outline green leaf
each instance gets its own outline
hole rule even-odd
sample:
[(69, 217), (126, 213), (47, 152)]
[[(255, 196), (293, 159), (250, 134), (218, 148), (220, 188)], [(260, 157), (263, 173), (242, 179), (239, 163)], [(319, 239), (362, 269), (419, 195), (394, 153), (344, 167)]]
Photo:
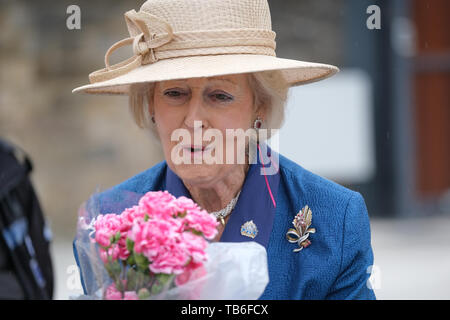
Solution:
[(135, 290), (137, 287), (137, 275), (136, 271), (132, 268), (129, 268), (127, 272), (127, 289), (130, 290)]
[(133, 255), (131, 255), (127, 258), (126, 262), (129, 266), (133, 266), (137, 264), (136, 263)]
[(144, 273), (138, 270), (136, 273), (136, 279), (138, 288), (139, 287), (143, 287), (145, 285), (144, 281), (145, 281)]
[[(122, 270), (122, 267), (119, 261), (111, 261), (111, 259), (107, 259), (110, 261), (107, 263), (105, 263), (105, 268), (107, 271), (110, 278), (115, 279), (119, 277)], [(109, 256), (108, 258), (110, 258)]]
[(134, 241), (130, 240), (132, 239), (127, 238), (126, 241), (126, 246), (127, 250), (131, 253), (133, 251), (134, 247)]
[(117, 260), (115, 261), (114, 261), (109, 264), (112, 272), (114, 274), (120, 274), (122, 270), (122, 267), (118, 260)]
[(115, 282), (116, 289), (121, 292), (123, 293), (125, 290), (124, 285), (121, 279), (119, 277)]
[(107, 252), (110, 247), (111, 246), (103, 246), (99, 244), (98, 244), (100, 248)]
[(109, 240), (110, 240), (110, 243), (113, 244), (114, 244), (120, 240), (121, 235), (120, 231), (117, 231), (116, 234), (112, 235)]
[(175, 276), (171, 274), (167, 274), (161, 273), (156, 275), (157, 281), (163, 285), (164, 285), (170, 281)]
[(145, 271), (148, 270), (149, 262), (147, 258), (142, 254), (140, 254), (134, 253), (134, 259), (139, 270)]
[(157, 282), (156, 282), (152, 285), (151, 290), (151, 294), (155, 295), (161, 292), (163, 288), (163, 285)]
[(199, 231), (194, 229), (190, 229), (189, 231), (194, 234), (198, 236), (203, 236), (203, 233)]
[(170, 287), (172, 283), (172, 281), (175, 277), (175, 275), (171, 274), (167, 274), (161, 273), (155, 275), (156, 280), (152, 286), (151, 288), (151, 292), (152, 294), (156, 294), (161, 293), (166, 287), (166, 289)]
[(114, 279), (115, 277), (115, 275), (112, 270), (111, 265), (110, 263), (106, 263), (105, 265), (105, 269), (106, 269), (110, 278)]

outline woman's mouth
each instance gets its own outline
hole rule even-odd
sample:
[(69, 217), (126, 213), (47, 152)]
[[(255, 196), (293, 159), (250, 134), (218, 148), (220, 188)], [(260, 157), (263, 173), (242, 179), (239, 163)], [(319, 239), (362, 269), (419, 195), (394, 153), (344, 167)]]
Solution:
[(211, 149), (211, 147), (207, 146), (198, 146), (193, 145), (189, 146), (186, 146), (183, 148), (191, 153), (195, 154), (202, 153), (206, 151)]
[(198, 146), (191, 146), (190, 149), (191, 152), (197, 152), (201, 151), (203, 152), (205, 148), (204, 146), (196, 147)]

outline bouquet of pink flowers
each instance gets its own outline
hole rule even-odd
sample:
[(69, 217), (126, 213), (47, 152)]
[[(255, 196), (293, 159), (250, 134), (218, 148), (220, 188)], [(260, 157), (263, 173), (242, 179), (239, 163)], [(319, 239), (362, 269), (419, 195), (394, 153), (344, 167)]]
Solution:
[(94, 224), (95, 236), (93, 240), (99, 245), (101, 258), (109, 275), (113, 282), (104, 293), (105, 299), (144, 299), (160, 293), (174, 285), (183, 285), (197, 269), (202, 268), (207, 259), (206, 250), (208, 243), (205, 239), (212, 239), (217, 233), (217, 219), (200, 208), (190, 199), (184, 197), (176, 198), (167, 192), (147, 192), (139, 201), (139, 204), (125, 210), (120, 214), (111, 214), (99, 215)]
[[(93, 213), (94, 209), (84, 206), (80, 212), (77, 236), (75, 242), (82, 276), (87, 284), (86, 293), (91, 298), (114, 300), (163, 299), (188, 299), (257, 298), (262, 292), (268, 281), (265, 249), (256, 243), (245, 243), (245, 245), (209, 243), (217, 234), (218, 220), (186, 197), (176, 198), (166, 191), (147, 192), (140, 198), (137, 204), (126, 208), (119, 214), (113, 213), (101, 214)], [(226, 277), (219, 271), (224, 266), (231, 267)], [(219, 250), (207, 250), (216, 245)], [(220, 285), (221, 289), (217, 290), (215, 285)], [(223, 279), (227, 279), (226, 283), (220, 283)], [(260, 273), (254, 273), (256, 267)], [(212, 254), (214, 261), (209, 261)]]

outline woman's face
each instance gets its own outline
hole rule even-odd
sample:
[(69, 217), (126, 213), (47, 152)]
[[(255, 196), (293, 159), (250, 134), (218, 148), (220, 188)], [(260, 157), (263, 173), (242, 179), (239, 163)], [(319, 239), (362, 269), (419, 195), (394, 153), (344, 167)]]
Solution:
[[(239, 149), (226, 143), (226, 129), (241, 129), (246, 130), (251, 128), (256, 116), (254, 111), (253, 94), (248, 81), (248, 75), (242, 74), (207, 78), (197, 78), (159, 82), (155, 85), (153, 106), (150, 103), (150, 113), (154, 115), (156, 126), (163, 148), (165, 158), (170, 168), (187, 184), (206, 187), (213, 185), (237, 168), (237, 153), (245, 152), (245, 149)], [(202, 139), (208, 129), (217, 129), (222, 134), (222, 145), (213, 139)], [(222, 150), (223, 159), (222, 163), (208, 163), (204, 160), (207, 155), (220, 155), (219, 150)], [(183, 138), (172, 141), (172, 134), (178, 129), (185, 129), (177, 132), (189, 133), (191, 139), (187, 140)], [(235, 154), (231, 164), (227, 164), (227, 148), (235, 150)], [(174, 158), (174, 154), (189, 158), (191, 163), (181, 163)], [(201, 139), (194, 140), (195, 135)]]

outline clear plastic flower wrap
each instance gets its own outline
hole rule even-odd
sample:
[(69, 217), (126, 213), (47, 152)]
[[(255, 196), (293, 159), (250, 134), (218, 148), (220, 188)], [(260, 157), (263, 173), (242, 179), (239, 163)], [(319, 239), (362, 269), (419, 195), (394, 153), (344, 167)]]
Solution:
[(116, 299), (120, 300), (153, 299), (185, 300), (190, 299), (208, 300), (259, 299), (268, 282), (267, 254), (264, 247), (255, 242), (226, 243), (222, 242), (209, 242), (216, 234), (217, 220), (199, 207), (190, 199), (184, 197), (176, 198), (166, 191), (150, 192), (143, 195), (127, 191), (110, 190), (106, 192), (94, 194), (79, 210), (76, 238), (74, 242), (74, 250), (82, 279), (85, 293), (76, 299)]

